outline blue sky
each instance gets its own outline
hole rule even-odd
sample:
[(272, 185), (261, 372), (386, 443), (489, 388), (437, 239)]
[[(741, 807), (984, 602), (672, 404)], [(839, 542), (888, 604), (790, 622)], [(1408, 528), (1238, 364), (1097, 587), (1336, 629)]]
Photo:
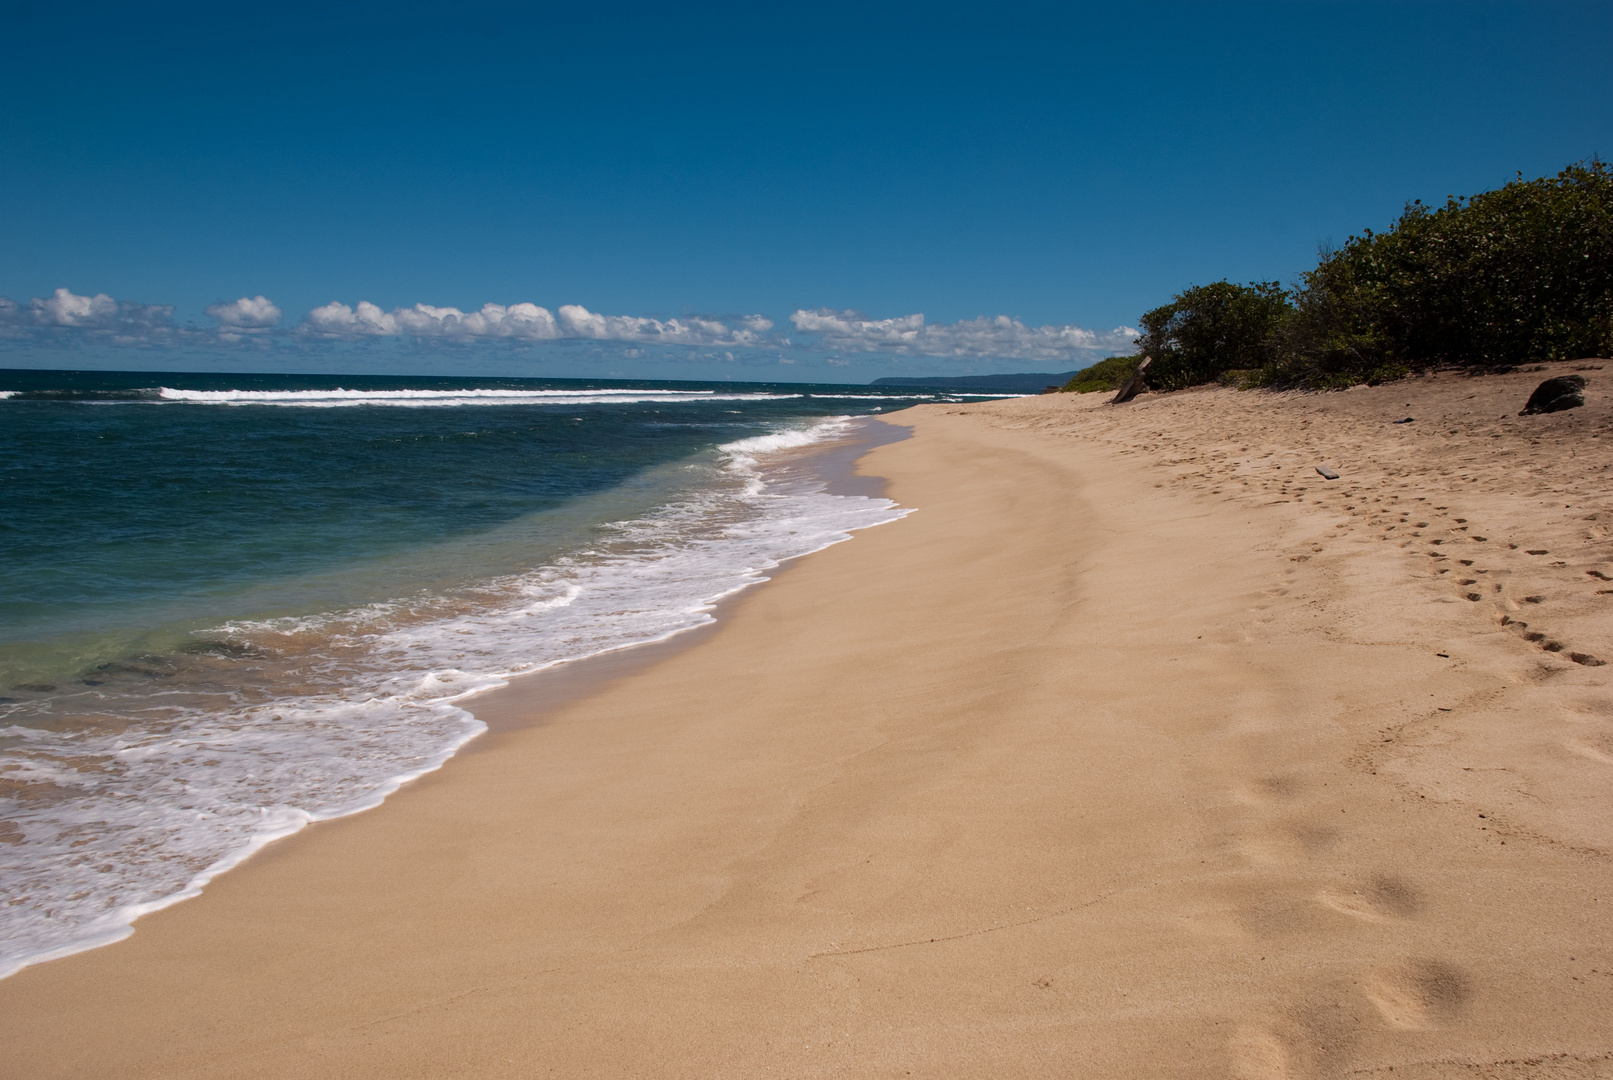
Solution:
[(593, 5), (65, 5), (0, 0), (0, 297), (0, 366), (479, 373), (865, 381), (881, 374), (1069, 369), (1127, 348), (1126, 327), (1185, 287), (1223, 278), (1289, 280), (1314, 263), (1317, 244), (1390, 224), (1406, 200), (1476, 192), (1613, 150), (1613, 4), (1472, 3)]

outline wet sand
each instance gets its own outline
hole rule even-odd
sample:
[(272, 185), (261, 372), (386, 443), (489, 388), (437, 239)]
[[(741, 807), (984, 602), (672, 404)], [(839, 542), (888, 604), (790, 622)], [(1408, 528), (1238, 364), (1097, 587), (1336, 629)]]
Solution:
[(1121, 409), (1078, 395), (920, 408), (893, 417), (915, 436), (874, 450), (859, 465), (915, 514), (808, 557), (738, 600), (702, 642), (655, 658), (555, 707), (504, 694), (512, 715), (482, 752), (462, 755), (370, 813), (314, 826), (215, 881), (201, 898), (146, 917), (126, 942), (29, 969), (0, 983), (0, 1075), (11, 1077), (982, 1077), (1613, 1077), (1613, 746), (1613, 638), (1613, 410), (1593, 370), (1587, 408), (1541, 418), (1513, 416), (1545, 371), (1473, 380), (1449, 375), (1322, 396), (1202, 391), (1146, 396)]

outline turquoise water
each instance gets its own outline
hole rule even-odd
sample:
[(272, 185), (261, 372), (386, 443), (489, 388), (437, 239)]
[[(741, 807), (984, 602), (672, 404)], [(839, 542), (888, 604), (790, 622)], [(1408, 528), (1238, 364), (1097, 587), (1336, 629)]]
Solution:
[(803, 451), (857, 437), (856, 419), (936, 397), (849, 387), (583, 381), (0, 372), (0, 842), (0, 944), (0, 972), (121, 937), (139, 914), (185, 897), (264, 843), (307, 822), (373, 806), (401, 783), (436, 766), (483, 727), (457, 702), (516, 673), (664, 637), (707, 621), (714, 600), (763, 578), (773, 565), (902, 515), (887, 499), (833, 494), (796, 460)]
[[(0, 522), (0, 646), (48, 642), (150, 623), (349, 602), (396, 583), (372, 579), (378, 562), (388, 555), (470, 536), (620, 485), (645, 471), (790, 420), (859, 410), (855, 399), (804, 396), (824, 388), (685, 386), (667, 395), (598, 394), (599, 384), (482, 380), (475, 386), (554, 398), (517, 397), (507, 404), (445, 406), (440, 399), (411, 399), (411, 407), (316, 407), (317, 390), (442, 393), (465, 384), (416, 379), (316, 380), (266, 377), (235, 379), (116, 374), (74, 377), (32, 372), (0, 376), (0, 391), (13, 391), (0, 414), (0, 478), (8, 510)], [(162, 398), (157, 385), (194, 393), (281, 394), (287, 404), (225, 407)], [(312, 576), (364, 570), (359, 580)], [(271, 598), (261, 586), (279, 582), (284, 592)]]

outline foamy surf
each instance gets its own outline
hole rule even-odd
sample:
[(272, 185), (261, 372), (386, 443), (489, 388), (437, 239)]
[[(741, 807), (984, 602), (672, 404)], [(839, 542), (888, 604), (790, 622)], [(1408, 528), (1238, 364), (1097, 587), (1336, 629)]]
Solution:
[(271, 391), (241, 390), (197, 390), (160, 387), (156, 396), (160, 401), (221, 405), (262, 405), (287, 407), (328, 408), (361, 406), (424, 407), (452, 407), (502, 405), (540, 405), (563, 406), (664, 402), (670, 404), (799, 399), (802, 395), (757, 393), (724, 394), (713, 391), (647, 390), (528, 390), (498, 389), (434, 390), (413, 389), (391, 390), (293, 390)]
[(308, 617), (228, 623), (202, 636), (245, 654), (285, 658), (302, 680), (296, 694), (204, 710), (154, 700), (150, 707), (109, 727), (54, 731), (12, 725), (0, 760), (0, 778), (42, 784), (61, 794), (14, 815), (21, 842), (0, 845), (0, 978), (26, 966), (119, 940), (140, 916), (198, 894), (213, 877), (308, 823), (373, 808), (404, 783), (438, 767), (485, 728), (464, 706), (464, 699), (516, 676), (585, 657), (660, 640), (710, 622), (716, 602), (762, 580), (780, 563), (850, 538), (852, 531), (895, 520), (907, 513), (888, 500), (828, 494), (820, 483), (773, 483), (768, 468), (778, 454), (847, 435), (848, 419), (832, 418), (723, 444), (709, 461), (709, 479), (644, 515), (607, 524), (599, 542), (522, 573), (489, 579), (453, 595), (421, 595)]

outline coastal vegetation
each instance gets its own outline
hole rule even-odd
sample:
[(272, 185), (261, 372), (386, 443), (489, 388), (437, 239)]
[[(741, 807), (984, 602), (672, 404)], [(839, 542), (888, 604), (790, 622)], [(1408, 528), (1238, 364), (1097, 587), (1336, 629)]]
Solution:
[(1066, 392), (1078, 392), (1082, 393), (1116, 391), (1133, 374), (1140, 359), (1140, 355), (1122, 355), (1106, 359), (1077, 372), (1061, 389)]
[(1176, 297), (1171, 303), (1149, 311), (1142, 318), (1141, 354), (1154, 357), (1147, 375), (1150, 386), (1170, 390), (1216, 381), (1227, 370), (1265, 369), (1273, 360), (1278, 331), (1293, 309), (1287, 294), (1276, 281), (1237, 285), (1222, 281), (1191, 288)]
[(1471, 197), (1452, 197), (1436, 208), (1414, 200), (1386, 232), (1363, 231), (1336, 249), (1323, 249), (1317, 265), (1286, 290), (1275, 282), (1235, 284), (1224, 280), (1186, 290), (1142, 316), (1137, 355), (1112, 358), (1076, 374), (1063, 389), (1084, 392), (1118, 388), (1145, 354), (1154, 358), (1147, 375), (1152, 387), (1169, 390), (1213, 382), (1322, 389), (1382, 381), (1433, 368), (1501, 371), (1523, 363), (1605, 355), (1613, 346), (1613, 170), (1594, 157), (1549, 177), (1512, 183)]

